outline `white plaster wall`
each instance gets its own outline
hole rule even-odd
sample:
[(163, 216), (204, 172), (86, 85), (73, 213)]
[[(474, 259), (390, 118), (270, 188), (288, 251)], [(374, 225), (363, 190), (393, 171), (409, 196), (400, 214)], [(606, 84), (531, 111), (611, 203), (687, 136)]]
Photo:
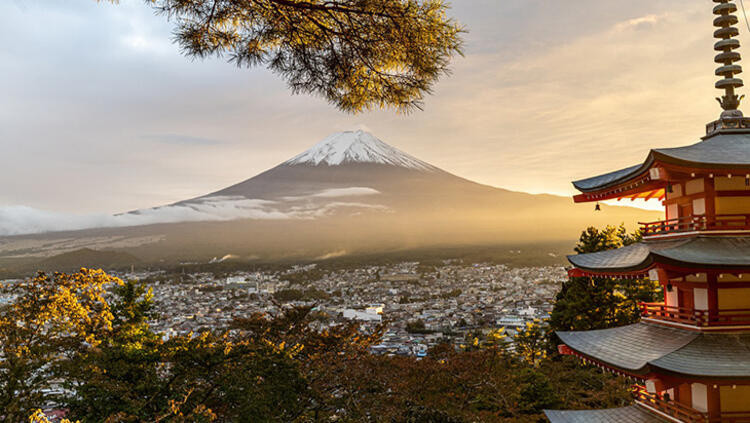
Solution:
[(667, 206), (667, 219), (675, 219), (679, 217), (679, 213), (678, 206), (677, 204), (672, 204)]
[(698, 383), (694, 383), (691, 385), (692, 399), (692, 407), (697, 410), (701, 412), (708, 412), (708, 388), (706, 385)]
[(693, 200), (693, 214), (696, 215), (704, 215), (706, 212), (706, 202), (705, 198), (701, 198)]
[(678, 301), (678, 292), (677, 288), (673, 287), (672, 291), (670, 292), (665, 289), (665, 293), (666, 305), (672, 307), (677, 307), (679, 306)]
[(708, 303), (708, 290), (704, 288), (694, 288), (694, 305), (696, 310), (709, 310)]

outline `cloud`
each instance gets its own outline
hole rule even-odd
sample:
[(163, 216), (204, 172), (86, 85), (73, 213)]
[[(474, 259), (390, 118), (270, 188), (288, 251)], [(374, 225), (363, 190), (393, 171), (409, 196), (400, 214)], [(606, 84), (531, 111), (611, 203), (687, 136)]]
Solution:
[(389, 207), (383, 205), (355, 202), (333, 202), (320, 205), (295, 206), (291, 208), (290, 214), (295, 217), (301, 219), (311, 219), (329, 216), (344, 209), (356, 210), (351, 215), (357, 215), (361, 210), (365, 209), (381, 211), (391, 211)]
[(351, 196), (363, 196), (380, 194), (380, 192), (372, 188), (362, 187), (352, 187), (350, 188), (346, 188), (328, 189), (312, 195), (312, 197), (321, 198), (333, 198)]
[(15, 235), (100, 228), (136, 226), (164, 223), (208, 221), (225, 221), (238, 219), (276, 220), (296, 218), (295, 214), (289, 214), (273, 208), (270, 203), (262, 200), (250, 200), (242, 198), (218, 198), (214, 201), (209, 201), (187, 205), (175, 205), (142, 210), (134, 212), (114, 215), (98, 214), (80, 215), (54, 212), (23, 206), (0, 206), (0, 235)]
[[(193, 201), (113, 215), (101, 214), (78, 215), (46, 211), (24, 206), (0, 206), (0, 236), (5, 236), (98, 228), (124, 227), (183, 222), (216, 221), (226, 221), (242, 219), (267, 220), (312, 219), (330, 216), (342, 210), (371, 210), (388, 211), (388, 207), (380, 205), (356, 202), (343, 202), (339, 201), (310, 203), (299, 205), (287, 202), (280, 202), (234, 196), (214, 196)], [(329, 195), (318, 198), (331, 198), (331, 189), (320, 193)], [(341, 189), (345, 192), (349, 189)]]
[(327, 260), (329, 259), (342, 257), (348, 255), (348, 251), (346, 250), (338, 250), (316, 257), (315, 260)]
[(670, 14), (666, 13), (661, 15), (651, 14), (640, 17), (627, 20), (623, 22), (618, 23), (615, 27), (615, 31), (622, 31), (630, 29), (640, 30), (644, 30), (649, 29), (665, 19)]
[(346, 188), (336, 188), (328, 189), (306, 195), (281, 197), (284, 201), (295, 201), (309, 199), (319, 199), (347, 197), (376, 195), (381, 193), (379, 191), (368, 187), (350, 187)]
[(573, 193), (569, 181), (636, 164), (645, 158), (648, 148), (677, 146), (697, 141), (703, 125), (721, 113), (715, 101), (711, 10), (702, 3), (681, 0), (575, 1), (527, 0), (453, 0), (451, 14), (467, 27), (465, 57), (455, 59), (452, 76), (444, 78), (425, 100), (425, 111), (403, 116), (382, 110), (351, 117), (336, 110), (320, 98), (292, 95), (282, 79), (264, 69), (240, 69), (220, 59), (189, 60), (170, 42), (174, 25), (138, 0), (114, 5), (87, 0), (0, 1), (0, 39), (14, 41), (0, 45), (0, 140), (0, 180), (7, 181), (0, 191), (0, 204), (25, 204), (35, 208), (68, 212), (67, 224), (77, 223), (77, 214), (108, 216), (102, 212), (137, 209), (193, 198), (248, 178), (286, 160), (339, 129), (362, 128), (421, 159), (460, 176), (486, 184), (529, 192)]
[(42, 210), (24, 206), (0, 206), (0, 235), (13, 235), (39, 233), (50, 231), (60, 231), (81, 229), (94, 227), (103, 223), (109, 217), (100, 215), (80, 216), (70, 214), (58, 213)]

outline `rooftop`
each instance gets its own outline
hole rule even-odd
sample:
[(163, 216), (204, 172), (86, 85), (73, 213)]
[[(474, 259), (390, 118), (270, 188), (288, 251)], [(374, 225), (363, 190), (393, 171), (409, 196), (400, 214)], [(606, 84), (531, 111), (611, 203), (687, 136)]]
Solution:
[(688, 376), (716, 378), (750, 378), (750, 333), (705, 333), (669, 327), (648, 323), (639, 323), (632, 325), (611, 329), (580, 332), (556, 332), (562, 342), (574, 351), (591, 359), (629, 374), (638, 375), (645, 375), (653, 371), (665, 371)]
[(646, 272), (655, 262), (677, 264), (688, 268), (698, 266), (704, 267), (741, 268), (750, 267), (750, 237), (744, 236), (724, 237), (708, 236), (697, 236), (690, 238), (684, 238), (665, 241), (645, 241), (618, 249), (586, 254), (568, 256), (568, 260), (579, 269), (596, 273), (608, 274)]
[(716, 169), (739, 170), (743, 172), (750, 172), (750, 131), (741, 131), (736, 132), (723, 132), (706, 138), (698, 143), (684, 147), (656, 149), (652, 150), (643, 163), (605, 174), (573, 182), (574, 187), (583, 192), (593, 192), (620, 185), (648, 173), (649, 169), (656, 163), (671, 164), (677, 166), (694, 169)]

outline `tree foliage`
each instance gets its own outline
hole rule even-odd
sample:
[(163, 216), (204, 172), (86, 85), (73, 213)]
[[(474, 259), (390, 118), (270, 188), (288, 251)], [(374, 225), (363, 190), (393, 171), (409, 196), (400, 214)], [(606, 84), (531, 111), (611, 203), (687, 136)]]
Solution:
[(546, 337), (540, 321), (534, 322), (527, 322), (526, 327), (519, 331), (514, 338), (516, 345), (516, 350), (519, 356), (528, 363), (535, 366), (539, 364), (542, 360), (546, 358), (548, 349)]
[(96, 349), (101, 343), (102, 335), (112, 327), (113, 317), (110, 306), (104, 297), (106, 285), (122, 282), (100, 271), (84, 269), (73, 275), (60, 274), (48, 275), (40, 274), (31, 280), (3, 287), (3, 294), (16, 298), (14, 302), (0, 307), (0, 411), (0, 421), (16, 422), (26, 420), (29, 415), (41, 405), (53, 399), (47, 390), (51, 365), (62, 356), (73, 354), (85, 346)]
[[(43, 412), (41, 409), (36, 409), (33, 414), (29, 416), (28, 423), (51, 423), (47, 416)], [(59, 423), (72, 423), (67, 419), (62, 419)], [(75, 423), (80, 423), (79, 421)]]
[(162, 404), (170, 399), (164, 388), (159, 372), (164, 370), (161, 353), (162, 343), (161, 338), (149, 329), (148, 319), (152, 318), (152, 293), (143, 286), (130, 281), (113, 290), (112, 308), (113, 318), (112, 328), (96, 349), (85, 349), (58, 364), (56, 373), (63, 380), (65, 389), (72, 394), (62, 399), (74, 415), (80, 416), (86, 421), (136, 421), (135, 417), (144, 417), (161, 412)]
[(627, 228), (622, 224), (619, 226), (608, 226), (601, 230), (594, 227), (590, 227), (583, 231), (575, 248), (575, 251), (580, 254), (591, 253), (620, 248), (626, 246), (639, 242), (642, 238), (642, 234), (639, 230), (633, 233), (628, 233)]
[[(287, 308), (276, 317), (258, 314), (234, 321), (228, 331), (166, 337), (154, 332), (148, 323), (154, 319), (152, 292), (139, 283), (111, 278), (100, 271), (84, 270), (72, 275), (39, 276), (12, 288), (18, 295), (15, 302), (3, 308), (3, 354), (0, 358), (3, 405), (0, 421), (47, 423), (37, 407), (53, 400), (69, 412), (67, 418), (85, 423), (148, 422), (180, 423), (217, 422), (369, 422), (396, 423), (427, 422), (535, 422), (541, 420), (543, 407), (587, 408), (621, 406), (627, 402), (628, 392), (620, 381), (567, 358), (537, 353), (543, 349), (543, 333), (536, 324), (518, 336), (519, 354), (510, 353), (500, 332), (492, 332), (461, 352), (448, 344), (433, 348), (427, 358), (373, 355), (368, 348), (381, 339), (385, 327), (367, 333), (355, 324), (343, 324), (316, 331), (310, 307)], [(41, 394), (62, 380), (62, 396), (50, 397)], [(23, 366), (12, 352), (22, 351)], [(42, 321), (43, 331), (31, 325)]]
[[(550, 325), (553, 330), (570, 331), (577, 331), (609, 328), (634, 323), (640, 319), (639, 302), (655, 302), (660, 294), (658, 283), (647, 279), (620, 279), (601, 277), (571, 277), (562, 287), (556, 298), (555, 306), (551, 315)], [(591, 227), (583, 232), (574, 251), (582, 254), (602, 251), (624, 247), (640, 241), (641, 233), (628, 233), (623, 225), (617, 227), (609, 226), (601, 230)]]
[(447, 16), (447, 4), (440, 0), (146, 0), (176, 23), (175, 39), (186, 55), (194, 57), (225, 56), (238, 66), (265, 66), (285, 79), (294, 93), (316, 93), (346, 112), (358, 112), (376, 107), (393, 107), (400, 111), (408, 111), (420, 106), (425, 93), (429, 93), (439, 78), (449, 72), (449, 62), (461, 49), (461, 27)]

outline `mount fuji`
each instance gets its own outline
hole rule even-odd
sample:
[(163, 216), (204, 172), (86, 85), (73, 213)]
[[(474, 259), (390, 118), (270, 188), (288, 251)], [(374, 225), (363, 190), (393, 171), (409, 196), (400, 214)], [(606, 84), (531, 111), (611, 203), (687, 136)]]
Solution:
[(394, 148), (367, 132), (362, 131), (335, 133), (308, 150), (273, 168), (245, 181), (203, 196), (160, 207), (134, 211), (121, 216), (129, 225), (141, 218), (144, 223), (165, 223), (177, 221), (219, 221), (241, 219), (270, 220), (306, 220), (335, 216), (344, 217), (366, 213), (389, 214), (424, 208), (433, 210), (437, 207), (455, 208), (455, 196), (481, 192), (489, 188), (458, 177)]
[(522, 242), (573, 241), (584, 227), (618, 223), (638, 219), (657, 219), (657, 213), (624, 207), (603, 207), (603, 213), (593, 213), (590, 205), (574, 205), (570, 198), (514, 192), (476, 183), (452, 174), (401, 151), (364, 131), (335, 133), (306, 151), (254, 177), (215, 192), (160, 207), (142, 209), (98, 219), (94, 222), (78, 222), (56, 231), (0, 237), (0, 269), (4, 262), (19, 260), (30, 262), (51, 256), (87, 248), (97, 251), (115, 251), (132, 255), (145, 263), (169, 261), (200, 261), (225, 255), (262, 259), (287, 258), (318, 258), (357, 253), (389, 251), (417, 247)]
[(333, 134), (303, 153), (283, 163), (285, 165), (317, 165), (339, 166), (344, 164), (361, 163), (368, 163), (381, 164), (425, 171), (435, 171), (440, 169), (413, 157), (385, 143), (369, 133), (360, 130), (355, 132), (351, 131)]

